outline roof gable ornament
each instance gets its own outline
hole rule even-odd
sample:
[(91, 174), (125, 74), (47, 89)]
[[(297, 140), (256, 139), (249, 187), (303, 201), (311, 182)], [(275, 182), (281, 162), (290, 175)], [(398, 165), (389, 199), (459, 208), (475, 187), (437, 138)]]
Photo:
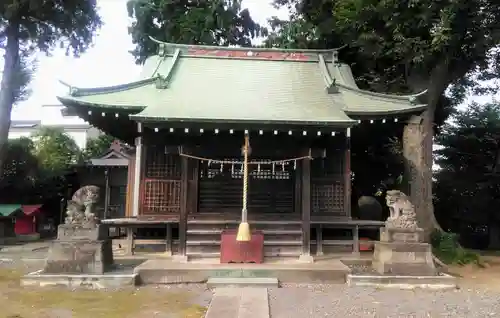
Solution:
[(78, 88), (73, 86), (68, 83), (65, 82), (61, 80), (59, 82), (63, 85), (67, 87), (68, 87), (69, 91), (69, 95), (75, 97), (73, 96), (78, 96), (79, 90)]
[(338, 51), (333, 51), (332, 54), (332, 63), (334, 64), (338, 64), (339, 62), (339, 56)]
[(167, 45), (162, 43), (163, 44), (159, 44), (158, 49), (158, 55), (162, 57), (165, 57), (167, 54)]
[[(171, 60), (171, 64), (165, 75), (157, 74), (156, 73), (156, 78), (155, 85), (157, 89), (167, 89), (171, 78), (180, 56), (180, 49), (176, 49), (173, 56)], [(162, 46), (166, 46), (167, 45), (161, 44), (160, 47)]]
[[(326, 90), (329, 94), (334, 94), (339, 92), (339, 90), (337, 86), (336, 85), (336, 79), (331, 76), (326, 64), (326, 62), (322, 54), (318, 54), (319, 62), (319, 66), (321, 71), (323, 75), (323, 78), (325, 82)], [(335, 58), (335, 52), (332, 57)]]

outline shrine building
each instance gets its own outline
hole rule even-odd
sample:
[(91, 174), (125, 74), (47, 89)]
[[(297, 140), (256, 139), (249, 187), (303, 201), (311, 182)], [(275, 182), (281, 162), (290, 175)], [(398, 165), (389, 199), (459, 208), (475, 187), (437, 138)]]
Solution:
[[(69, 85), (69, 95), (58, 97), (68, 113), (74, 114), (101, 130), (135, 147), (135, 153), (128, 164), (127, 204), (125, 219), (106, 220), (111, 224), (137, 227), (154, 225), (167, 227), (165, 242), (167, 252), (182, 257), (221, 257), (221, 233), (226, 230), (237, 230), (243, 218), (252, 231), (259, 230), (263, 237), (263, 255), (306, 259), (334, 251), (336, 246), (347, 245), (354, 252), (359, 252), (358, 229), (364, 226), (380, 226), (381, 222), (356, 220), (351, 217), (351, 190), (350, 147), (351, 133), (361, 121), (374, 122), (401, 121), (426, 109), (423, 99), (424, 93), (405, 96), (383, 94), (362, 90), (356, 84), (349, 66), (338, 61), (336, 50), (295, 50), (215, 47), (166, 43), (158, 42), (159, 52), (145, 61), (141, 75), (137, 81), (109, 87), (81, 88)], [(353, 230), (352, 239), (347, 241), (322, 240), (322, 230), (330, 226)]]

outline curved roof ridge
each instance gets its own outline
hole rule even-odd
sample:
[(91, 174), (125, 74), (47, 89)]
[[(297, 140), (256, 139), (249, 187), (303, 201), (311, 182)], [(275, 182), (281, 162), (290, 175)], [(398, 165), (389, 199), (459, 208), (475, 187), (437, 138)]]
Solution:
[(338, 76), (339, 83), (348, 86), (358, 89), (360, 89), (355, 81), (354, 77), (352, 73), (351, 69), (348, 64), (342, 63), (332, 63), (332, 70), (334, 74), (334, 77), (337, 78)]
[[(336, 74), (339, 78), (340, 81), (337, 81), (335, 84), (341, 88), (349, 90), (353, 92), (365, 95), (376, 97), (389, 99), (396, 100), (402, 100), (407, 101), (412, 103), (416, 103), (418, 101), (416, 99), (426, 94), (428, 90), (427, 89), (415, 94), (400, 95), (394, 94), (381, 93), (360, 89), (357, 85), (355, 81), (349, 66), (347, 64), (335, 63), (333, 66)], [(341, 68), (345, 68), (350, 74), (346, 74)]]
[(66, 86), (70, 89), (70, 96), (77, 97), (91, 95), (95, 95), (111, 93), (118, 92), (135, 88), (138, 88), (155, 82), (159, 77), (159, 75), (149, 78), (122, 84), (101, 87), (91, 88), (80, 88), (72, 85), (61, 80), (59, 82)]
[(427, 93), (427, 89), (421, 92), (414, 94), (404, 95), (388, 94), (369, 91), (343, 84), (337, 83), (335, 84), (341, 88), (345, 89), (361, 94), (377, 97), (396, 100), (404, 100), (413, 103), (415, 99)]
[(149, 38), (155, 43), (173, 48), (178, 48), (183, 49), (192, 48), (214, 50), (240, 51), (270, 52), (275, 52), (298, 53), (318, 53), (316, 54), (325, 53), (332, 53), (342, 49), (345, 45), (341, 47), (337, 48), (329, 49), (293, 49), (273, 48), (251, 47), (234, 47), (224, 46), (206, 45), (186, 44), (182, 44), (166, 42), (161, 41), (154, 38), (150, 36)]

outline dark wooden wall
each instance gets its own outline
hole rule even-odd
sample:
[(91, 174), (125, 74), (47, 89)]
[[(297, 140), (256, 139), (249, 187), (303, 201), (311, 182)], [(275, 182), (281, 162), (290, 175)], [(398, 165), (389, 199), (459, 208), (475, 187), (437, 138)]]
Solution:
[[(182, 148), (177, 145), (168, 146), (155, 144), (159, 139), (146, 139), (145, 166), (141, 189), (141, 215), (174, 215), (180, 213), (181, 199), (181, 157), (178, 152), (206, 158), (236, 162), (224, 164), (190, 159), (188, 167), (188, 213), (240, 213), (242, 201), (242, 166), (238, 162), (242, 161), (241, 149), (242, 137), (228, 136), (223, 138), (214, 139), (210, 142), (191, 139), (189, 144), (185, 144)], [(344, 164), (345, 158), (342, 138), (317, 140), (313, 143), (309, 140), (298, 141), (291, 138), (279, 139), (259, 136), (251, 139), (251, 161), (270, 161), (301, 157), (307, 147), (314, 147), (311, 154), (314, 158), (311, 163), (311, 215), (321, 215), (342, 216), (346, 215), (344, 195)], [(248, 213), (272, 213), (299, 214), (301, 209), (301, 161), (296, 164), (292, 161), (284, 165), (274, 164), (251, 165), (249, 174)]]

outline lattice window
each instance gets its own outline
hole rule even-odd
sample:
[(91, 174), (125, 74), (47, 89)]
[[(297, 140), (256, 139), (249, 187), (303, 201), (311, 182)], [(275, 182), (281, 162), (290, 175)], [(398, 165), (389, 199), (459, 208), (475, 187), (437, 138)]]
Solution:
[(326, 157), (319, 157), (311, 161), (311, 182), (312, 190), (311, 194), (312, 214), (345, 215), (344, 206), (344, 150), (331, 148), (326, 150)]
[(180, 164), (180, 157), (176, 154), (171, 154), (167, 153), (166, 148), (159, 146), (151, 146), (147, 147), (145, 163), (146, 168), (145, 171), (145, 178), (166, 179), (175, 179), (180, 178), (181, 173)]
[(178, 213), (180, 209), (181, 180), (160, 180), (148, 179), (144, 181), (144, 190), (145, 194), (142, 203), (144, 214), (155, 214)]
[[(270, 162), (259, 165), (253, 164), (249, 165), (249, 179), (275, 180), (288, 180), (292, 178), (294, 166), (289, 162), (281, 164), (270, 164), (271, 160), (260, 160), (259, 161)], [(200, 177), (211, 179), (218, 177), (216, 176), (235, 179), (243, 179), (243, 167), (240, 159), (220, 159), (222, 160), (232, 162), (232, 164), (212, 164), (207, 162), (203, 162), (202, 165)]]
[(161, 214), (178, 213), (180, 208), (181, 178), (181, 160), (178, 154), (167, 153), (167, 148), (161, 146), (150, 146), (146, 148), (145, 169), (145, 177), (142, 186), (142, 203), (141, 210), (143, 214)]
[(312, 212), (316, 214), (320, 214), (343, 213), (344, 203), (344, 188), (342, 184), (338, 183), (334, 183), (332, 184), (313, 184), (312, 187), (311, 199), (312, 203)]
[[(275, 165), (263, 163), (259, 166), (255, 164), (249, 165), (249, 179), (248, 208), (251, 213), (256, 211), (273, 213), (288, 212), (293, 212), (294, 204), (294, 163), (288, 163)], [(199, 201), (199, 208), (201, 212), (210, 212), (231, 211), (236, 212), (241, 209), (242, 193), (242, 182), (243, 172), (241, 166), (241, 158), (236, 159), (223, 159), (226, 161), (235, 162), (221, 165), (207, 162), (202, 162), (200, 166)]]
[(344, 158), (340, 155), (336, 155), (335, 157), (317, 158), (311, 161), (311, 173), (313, 178), (324, 178), (337, 176), (343, 174), (343, 166)]

